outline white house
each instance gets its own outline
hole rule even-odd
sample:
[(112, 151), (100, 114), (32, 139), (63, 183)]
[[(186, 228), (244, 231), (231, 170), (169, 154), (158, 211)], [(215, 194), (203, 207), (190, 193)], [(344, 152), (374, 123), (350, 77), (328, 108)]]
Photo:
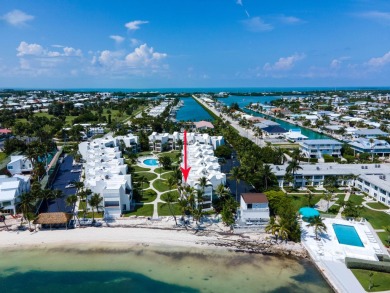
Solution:
[(30, 177), (22, 175), (15, 175), (12, 177), (8, 177), (4, 175), (0, 175), (0, 207), (2, 207), (6, 213), (15, 214), (16, 212), (16, 206), (19, 201), (18, 197), (22, 194), (30, 191)]
[(33, 165), (30, 159), (29, 160), (26, 156), (20, 155), (16, 156), (11, 156), (11, 160), (7, 165), (7, 169), (12, 175), (17, 174), (30, 173), (33, 169)]
[(286, 133), (284, 135), (286, 139), (286, 140), (293, 141), (293, 142), (307, 140), (308, 138), (308, 137), (302, 134), (300, 129), (291, 129)]
[(268, 200), (265, 194), (261, 193), (243, 193), (240, 197), (240, 207), (238, 213), (238, 223), (242, 225), (264, 224), (268, 222), (270, 217), (269, 207), (268, 204)]
[(315, 139), (313, 140), (306, 140), (302, 142), (299, 143), (301, 152), (308, 158), (321, 158), (325, 154), (330, 155), (335, 157), (339, 157), (341, 154), (342, 143), (335, 140), (329, 139)]
[(100, 139), (96, 139), (91, 142), (84, 142), (79, 145), (79, 150), (85, 162), (84, 166), (85, 174), (85, 179), (84, 181), (85, 187), (91, 189), (92, 192), (100, 194), (103, 198), (104, 218), (117, 218), (126, 211), (130, 211), (133, 207), (132, 202), (132, 188), (131, 175), (127, 175), (127, 165), (122, 157), (122, 154), (119, 148), (118, 138), (106, 137)]

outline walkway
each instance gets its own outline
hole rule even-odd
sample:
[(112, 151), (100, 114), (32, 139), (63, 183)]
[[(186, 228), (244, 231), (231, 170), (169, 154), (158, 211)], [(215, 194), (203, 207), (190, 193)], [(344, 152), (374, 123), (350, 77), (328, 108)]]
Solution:
[[(167, 173), (172, 172), (170, 171), (164, 172), (160, 174), (155, 171), (160, 166), (149, 166), (137, 164), (137, 166), (150, 168), (150, 171), (139, 171), (134, 173), (139, 173), (148, 172), (157, 175), (157, 178), (154, 179), (150, 181), (148, 181), (150, 185), (147, 189), (143, 189), (144, 192), (148, 190), (153, 190), (157, 195), (155, 200), (151, 202), (147, 203), (143, 203), (141, 204), (148, 205), (152, 205), (154, 206), (152, 219), (159, 219), (158, 210), (158, 204), (161, 203), (167, 203), (161, 199), (161, 196), (166, 193), (171, 192), (178, 189), (174, 189), (162, 192), (158, 191), (153, 185), (154, 182), (159, 179), (163, 180), (167, 180), (161, 177), (161, 176)], [(153, 157), (156, 159), (159, 157), (155, 156)], [(141, 158), (142, 160), (146, 158)]]
[(220, 117), (221, 116), (229, 122), (231, 126), (237, 130), (242, 137), (246, 137), (247, 138), (259, 146), (262, 147), (266, 146), (266, 144), (263, 139), (257, 138), (255, 137), (253, 132), (249, 129), (247, 130), (241, 127), (238, 123), (238, 121), (236, 121), (226, 115), (225, 115), (218, 111), (214, 108), (209, 106), (207, 103), (193, 95), (192, 97), (201, 104), (216, 115), (216, 116)]
[[(344, 207), (340, 207), (339, 211), (335, 218), (341, 219), (342, 217), (342, 213), (344, 209)], [(347, 202), (348, 201), (351, 194), (350, 192), (347, 192), (344, 199), (344, 202)]]

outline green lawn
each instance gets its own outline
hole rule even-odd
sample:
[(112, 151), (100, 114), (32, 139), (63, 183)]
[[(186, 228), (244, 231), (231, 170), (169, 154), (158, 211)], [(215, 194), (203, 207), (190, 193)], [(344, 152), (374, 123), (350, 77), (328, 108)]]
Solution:
[(367, 205), (375, 209), (382, 209), (386, 210), (390, 208), (389, 207), (380, 202), (369, 202), (371, 203), (367, 203)]
[(135, 173), (136, 172), (148, 171), (152, 170), (150, 168), (146, 168), (135, 165), (133, 166), (132, 167)]
[(158, 179), (153, 182), (153, 187), (157, 190), (161, 192), (164, 192), (169, 190), (169, 189), (167, 185), (165, 180)]
[(157, 196), (157, 194), (154, 190), (151, 189), (143, 191), (142, 202), (149, 203), (147, 202), (151, 202), (155, 200)]
[(139, 205), (137, 204), (134, 211), (128, 212), (125, 213), (124, 216), (135, 216), (133, 215), (140, 216), (145, 216), (150, 217), (153, 215), (153, 211), (154, 207), (153, 204), (143, 204)]
[[(177, 201), (179, 196), (179, 194), (177, 190), (172, 191), (170, 192), (171, 193), (174, 197), (174, 201)], [(162, 200), (166, 201), (167, 193), (168, 195), (169, 192), (166, 193), (162, 194), (161, 197)]]
[(164, 174), (162, 173), (173, 171), (170, 169), (165, 169), (161, 167), (160, 168), (156, 168), (154, 171), (156, 172), (154, 173), (161, 174), (159, 173)]
[(161, 175), (162, 180), (163, 179), (167, 179), (172, 176), (173, 172), (174, 171), (170, 171), (170, 172), (165, 173)]
[(81, 200), (79, 203), (79, 210), (85, 210), (86, 208), (86, 202)]
[(156, 179), (158, 176), (155, 174), (151, 172), (140, 172), (138, 173), (137, 173), (133, 175), (134, 179), (134, 181), (138, 181), (141, 176), (143, 176), (149, 181)]
[(166, 156), (171, 158), (172, 160), (172, 162), (177, 162), (178, 160), (177, 155), (181, 152), (179, 151), (172, 151), (174, 152), (164, 153), (159, 154), (159, 156)]
[[(172, 215), (169, 209), (168, 204), (160, 203), (158, 203), (158, 215), (161, 216), (170, 216)], [(179, 216), (181, 215), (180, 208), (178, 204), (173, 204), (172, 207), (173, 211), (175, 215)]]
[[(292, 195), (287, 195), (292, 199), (294, 207), (297, 211), (302, 207), (307, 206), (309, 204), (307, 195), (299, 195), (296, 194)], [(321, 199), (322, 195), (314, 195), (311, 201), (312, 205), (315, 205)]]
[(356, 205), (361, 205), (363, 201), (363, 196), (359, 196), (359, 195), (352, 194), (351, 196), (350, 194), (349, 201), (350, 201)]
[(144, 156), (152, 155), (152, 152), (150, 151), (146, 151), (138, 153), (138, 155), (139, 157)]
[(374, 292), (390, 290), (390, 273), (374, 272), (372, 279), (374, 287), (370, 289), (372, 290), (368, 290), (369, 286), (369, 279), (370, 279), (369, 275), (371, 271), (364, 270), (358, 269), (352, 269), (352, 271), (363, 287), (367, 292)]
[(362, 211), (361, 216), (370, 222), (370, 223), (374, 228), (375, 229), (383, 229), (383, 227), (389, 225), (390, 221), (390, 215), (380, 211), (374, 211), (364, 207)]
[(377, 234), (381, 240), (382, 242), (385, 246), (389, 246), (390, 244), (390, 243), (386, 241), (389, 240), (390, 242), (390, 237), (389, 233), (385, 232), (378, 232)]
[(0, 162), (4, 160), (7, 156), (8, 155), (3, 152), (0, 152)]
[[(99, 212), (98, 214), (95, 210), (94, 216), (95, 220), (97, 218), (103, 218), (103, 212), (99, 211)], [(93, 218), (93, 214), (92, 212), (88, 212), (85, 214), (85, 218)], [(78, 215), (79, 218), (82, 218), (84, 216), (84, 212), (79, 212)]]

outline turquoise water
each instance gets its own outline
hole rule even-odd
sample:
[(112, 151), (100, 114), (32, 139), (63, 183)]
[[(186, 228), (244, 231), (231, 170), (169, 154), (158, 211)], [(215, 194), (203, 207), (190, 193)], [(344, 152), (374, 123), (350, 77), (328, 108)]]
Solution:
[(147, 159), (143, 161), (144, 164), (150, 166), (158, 166), (158, 164), (159, 164), (157, 159)]
[(256, 112), (243, 108), (252, 103), (262, 103), (264, 104), (271, 101), (276, 100), (281, 98), (281, 96), (256, 97), (233, 96), (229, 96), (228, 98), (224, 98), (218, 99), (223, 103), (230, 106), (234, 101), (238, 104), (243, 111), (253, 116), (262, 117), (272, 120), (280, 124), (280, 126), (287, 130), (294, 129), (300, 129), (302, 134), (306, 136), (310, 139), (328, 139), (331, 138), (327, 136), (294, 124), (286, 122), (282, 120), (272, 117), (270, 117), (261, 113)]
[(191, 248), (155, 247), (122, 245), (121, 247), (95, 248), (85, 244), (78, 246), (34, 249), (9, 251), (0, 250), (0, 292), (57, 292), (81, 292), (85, 293), (108, 292), (216, 292), (298, 292), (305, 292), (328, 293), (332, 292), (320, 274), (309, 261), (286, 258), (216, 250), (203, 250)]
[(337, 237), (339, 243), (342, 244), (361, 247), (365, 247), (364, 246), (356, 230), (353, 226), (336, 224), (333, 224), (333, 228)]
[(204, 120), (211, 121), (214, 119), (191, 97), (187, 98), (182, 98), (180, 99), (184, 102), (184, 106), (183, 106), (178, 110), (176, 118), (177, 121), (199, 121)]

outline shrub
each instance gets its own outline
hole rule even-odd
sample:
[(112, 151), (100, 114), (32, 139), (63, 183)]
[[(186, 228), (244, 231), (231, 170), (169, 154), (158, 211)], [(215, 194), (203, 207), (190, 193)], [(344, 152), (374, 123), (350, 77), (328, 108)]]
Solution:
[(381, 261), (372, 261), (353, 258), (346, 257), (345, 260), (346, 266), (350, 269), (361, 269), (374, 271), (390, 273), (390, 262), (385, 261), (379, 262)]

